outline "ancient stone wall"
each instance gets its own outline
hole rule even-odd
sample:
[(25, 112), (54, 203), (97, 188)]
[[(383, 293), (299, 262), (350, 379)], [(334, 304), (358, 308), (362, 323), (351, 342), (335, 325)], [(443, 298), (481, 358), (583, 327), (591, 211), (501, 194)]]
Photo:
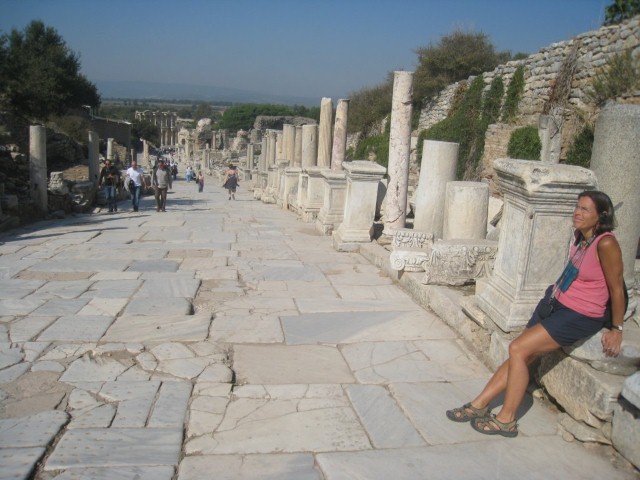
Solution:
[(269, 129), (282, 130), (284, 124), (286, 123), (295, 126), (301, 126), (305, 124), (318, 124), (316, 120), (309, 118), (297, 116), (272, 116), (260, 115), (256, 117), (253, 128), (257, 130), (263, 130)]
[[(543, 112), (552, 95), (555, 86), (560, 80), (561, 73), (570, 72), (570, 86), (567, 98), (560, 100), (565, 108), (564, 117), (562, 158), (564, 158), (566, 148), (582, 125), (584, 120), (597, 114), (598, 108), (587, 98), (586, 93), (594, 78), (614, 55), (631, 48), (636, 58), (640, 53), (640, 15), (632, 19), (619, 25), (603, 27), (597, 30), (584, 33), (570, 40), (555, 43), (524, 59), (509, 62), (483, 74), (486, 92), (495, 76), (501, 75), (505, 85), (505, 93), (515, 71), (520, 65), (524, 66), (525, 76), (524, 90), (519, 106), (519, 114), (515, 122), (515, 126), (537, 125), (539, 115)], [(418, 132), (431, 126), (445, 118), (451, 106), (458, 82), (447, 87), (424, 108), (420, 115)], [(486, 166), (496, 158), (506, 156), (506, 147), (511, 131), (500, 127), (488, 130), (483, 163)], [(629, 103), (637, 103), (640, 92), (622, 100)]]

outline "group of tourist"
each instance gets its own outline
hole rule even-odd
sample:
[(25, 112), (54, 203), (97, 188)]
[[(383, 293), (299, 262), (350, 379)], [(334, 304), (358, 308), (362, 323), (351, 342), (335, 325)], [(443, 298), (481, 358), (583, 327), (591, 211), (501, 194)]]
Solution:
[[(172, 182), (177, 176), (177, 164), (171, 160), (168, 165), (164, 158), (159, 155), (151, 175), (151, 185), (147, 185), (144, 171), (138, 164), (136, 159), (132, 160), (131, 166), (126, 170), (124, 187), (129, 191), (132, 201), (132, 212), (139, 212), (140, 196), (152, 186), (154, 190), (157, 212), (166, 212), (167, 193), (172, 187)], [(108, 158), (101, 171), (98, 184), (99, 188), (105, 189), (107, 204), (110, 213), (117, 212), (117, 192), (123, 185), (120, 171)], [(231, 164), (224, 178), (224, 188), (228, 190), (230, 199), (235, 199), (235, 193), (238, 185), (237, 168)], [(188, 166), (185, 172), (187, 182), (195, 181), (199, 192), (203, 192), (205, 178), (201, 169), (195, 176), (192, 166)]]

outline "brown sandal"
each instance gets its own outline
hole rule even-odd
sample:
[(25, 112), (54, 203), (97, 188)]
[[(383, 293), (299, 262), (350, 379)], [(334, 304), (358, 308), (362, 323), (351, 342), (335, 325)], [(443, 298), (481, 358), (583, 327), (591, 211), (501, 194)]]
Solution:
[(499, 435), (511, 438), (518, 436), (517, 424), (516, 420), (504, 423), (497, 420), (496, 416), (494, 414), (490, 414), (484, 417), (476, 418), (471, 421), (471, 425), (474, 430), (487, 435)]
[(490, 412), (489, 407), (479, 408), (472, 406), (471, 403), (466, 403), (461, 407), (446, 411), (446, 417), (455, 422), (465, 422), (473, 420), (473, 419), (486, 417)]

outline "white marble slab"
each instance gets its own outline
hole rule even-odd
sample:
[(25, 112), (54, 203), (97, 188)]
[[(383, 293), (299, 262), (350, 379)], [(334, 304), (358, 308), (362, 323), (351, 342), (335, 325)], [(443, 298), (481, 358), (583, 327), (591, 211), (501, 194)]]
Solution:
[(314, 458), (311, 454), (302, 453), (298, 454), (244, 455), (217, 455), (195, 456), (186, 457), (180, 462), (177, 480), (200, 480), (204, 478), (214, 478), (218, 480), (248, 480), (252, 479), (271, 480), (318, 480), (322, 478), (319, 472), (314, 466)]
[(171, 260), (133, 260), (127, 269), (127, 271), (142, 272), (165, 273), (170, 272), (176, 272), (178, 268), (178, 262)]
[(147, 424), (149, 428), (173, 427), (182, 428), (184, 425), (188, 405), (193, 385), (189, 382), (182, 382), (172, 381), (162, 383), (157, 399), (155, 401), (153, 410)]
[(55, 321), (57, 317), (53, 316), (30, 316), (12, 321), (9, 325), (9, 335), (12, 342), (25, 342), (31, 340)]
[(55, 477), (55, 480), (127, 480), (131, 479), (140, 480), (172, 480), (174, 475), (175, 470), (173, 466), (130, 466), (132, 467), (92, 468), (70, 468)]
[(84, 356), (71, 363), (59, 380), (72, 383), (79, 382), (114, 381), (120, 375), (128, 369), (129, 365), (120, 362), (111, 358), (99, 357), (95, 360)]
[(53, 410), (39, 413), (25, 417), (5, 419), (0, 419), (0, 448), (46, 447), (51, 440), (68, 420), (68, 415), (61, 411)]
[(174, 428), (121, 428), (95, 429), (74, 429), (68, 431), (63, 435), (45, 464), (44, 469), (50, 471), (72, 468), (137, 466), (144, 465), (155, 466), (166, 465), (170, 466), (177, 465), (180, 455), (182, 440), (182, 429)]
[(191, 303), (188, 299), (171, 297), (157, 297), (152, 299), (140, 297), (136, 297), (131, 300), (126, 307), (123, 314), (128, 316), (139, 315), (190, 315), (193, 313), (193, 308)]
[(354, 379), (344, 360), (336, 348), (325, 346), (242, 345), (241, 345), (237, 345), (234, 350), (234, 368), (237, 377), (237, 381), (255, 384), (322, 383), (353, 383)]
[(299, 310), (302, 313), (342, 312), (363, 312), (386, 311), (424, 311), (415, 304), (411, 302), (399, 301), (377, 300), (354, 301), (344, 300), (330, 300), (320, 297), (314, 298), (304, 298), (300, 299), (296, 302)]
[(185, 278), (156, 278), (145, 280), (141, 288), (135, 293), (135, 297), (154, 298), (160, 297), (169, 298), (177, 297), (194, 298), (200, 285), (200, 280)]
[(0, 448), (0, 477), (4, 480), (19, 480), (31, 478), (31, 474), (40, 458), (44, 455), (46, 447), (28, 447), (26, 448)]
[(91, 342), (97, 342), (107, 330), (114, 320), (114, 317), (103, 315), (76, 315), (72, 316), (62, 316), (40, 334), (37, 338), (38, 341), (57, 341), (74, 342), (78, 341)]
[(257, 314), (249, 314), (247, 315), (230, 315), (216, 316), (211, 327), (211, 339), (215, 341), (233, 343), (282, 343), (284, 340), (283, 330), (278, 316)]
[(188, 316), (120, 316), (107, 331), (101, 341), (108, 342), (123, 342), (127, 341), (142, 342), (187, 341), (202, 341), (207, 337), (211, 320), (211, 314), (204, 313)]

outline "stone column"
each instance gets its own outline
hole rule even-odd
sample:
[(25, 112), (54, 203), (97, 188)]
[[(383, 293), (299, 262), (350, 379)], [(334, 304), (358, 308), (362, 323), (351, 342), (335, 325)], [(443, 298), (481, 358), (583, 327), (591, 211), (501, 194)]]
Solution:
[(302, 126), (295, 126), (295, 141), (294, 148), (293, 167), (301, 167), (302, 159)]
[(540, 115), (538, 125), (538, 131), (541, 142), (540, 160), (544, 163), (559, 163), (561, 150), (563, 117), (564, 109), (561, 107), (555, 107), (551, 113), (547, 115)]
[(112, 138), (108, 138), (107, 141), (107, 156), (106, 158), (113, 161), (114, 158), (113, 153), (113, 145), (114, 139)]
[(320, 167), (329, 168), (331, 163), (332, 135), (331, 125), (333, 112), (333, 106), (331, 98), (323, 97), (321, 101), (320, 114), (320, 121), (318, 143), (318, 149), (317, 166)]
[(46, 128), (43, 126), (30, 126), (29, 133), (29, 159), (30, 189), (32, 198), (35, 204), (41, 211), (46, 213), (48, 210), (48, 199), (47, 188), (48, 184), (47, 173), (46, 134)]
[(296, 129), (294, 125), (288, 124), (284, 124), (283, 127), (283, 158), (287, 160), (292, 164), (294, 159), (295, 151), (295, 137)]
[(499, 328), (506, 332), (519, 330), (527, 323), (545, 288), (556, 280), (565, 265), (573, 235), (572, 218), (578, 194), (585, 190), (595, 188), (596, 178), (593, 172), (584, 168), (559, 164), (542, 164), (538, 161), (499, 159), (494, 164), (500, 187), (504, 193), (504, 207), (496, 257), (493, 272), (484, 288), (477, 297), (478, 306), (488, 315)]
[(608, 104), (600, 113), (596, 123), (591, 161), (591, 167), (598, 180), (598, 189), (608, 194), (616, 208), (615, 213), (618, 225), (615, 231), (621, 247), (624, 267), (624, 277), (628, 288), (634, 288), (634, 268), (640, 233), (640, 195), (638, 182), (640, 178), (640, 106), (628, 104)]
[(455, 143), (426, 140), (424, 142), (419, 181), (416, 193), (414, 229), (419, 231), (431, 233), (437, 238), (442, 238), (444, 218), (445, 193), (447, 182), (454, 181), (456, 177), (456, 172), (459, 144)]
[(381, 243), (391, 243), (396, 231), (405, 227), (407, 208), (408, 182), (411, 135), (412, 93), (413, 72), (403, 71), (395, 71), (394, 78), (389, 147), (388, 175), (389, 179), (385, 201), (384, 228)]
[(97, 185), (99, 177), (99, 137), (98, 133), (89, 130), (88, 135), (88, 146), (89, 168), (89, 180)]
[(252, 170), (254, 167), (254, 145), (250, 143), (247, 147), (247, 169)]
[(454, 181), (447, 183), (445, 197), (445, 213), (443, 231), (444, 240), (462, 239), (475, 240), (485, 240), (487, 232), (487, 225), (489, 194), (489, 187), (487, 183), (479, 182)]
[(131, 150), (130, 148), (130, 154), (131, 158), (130, 161), (133, 162), (133, 160), (137, 160), (137, 155), (136, 150), (132, 148)]
[(267, 165), (267, 169), (272, 167), (275, 165), (276, 157), (276, 146), (277, 132), (274, 130), (270, 130), (267, 132), (268, 138), (268, 148)]
[(333, 246), (338, 251), (357, 251), (361, 243), (370, 243), (373, 233), (378, 184), (387, 170), (374, 162), (362, 161), (344, 162), (343, 167), (347, 177), (347, 188), (343, 222), (333, 234)]
[(336, 109), (336, 118), (335, 120), (332, 153), (331, 158), (331, 169), (335, 171), (341, 171), (346, 152), (347, 128), (349, 99), (339, 99)]
[(314, 124), (302, 125), (302, 143), (301, 160), (303, 168), (311, 167), (317, 165), (318, 149), (318, 125)]

